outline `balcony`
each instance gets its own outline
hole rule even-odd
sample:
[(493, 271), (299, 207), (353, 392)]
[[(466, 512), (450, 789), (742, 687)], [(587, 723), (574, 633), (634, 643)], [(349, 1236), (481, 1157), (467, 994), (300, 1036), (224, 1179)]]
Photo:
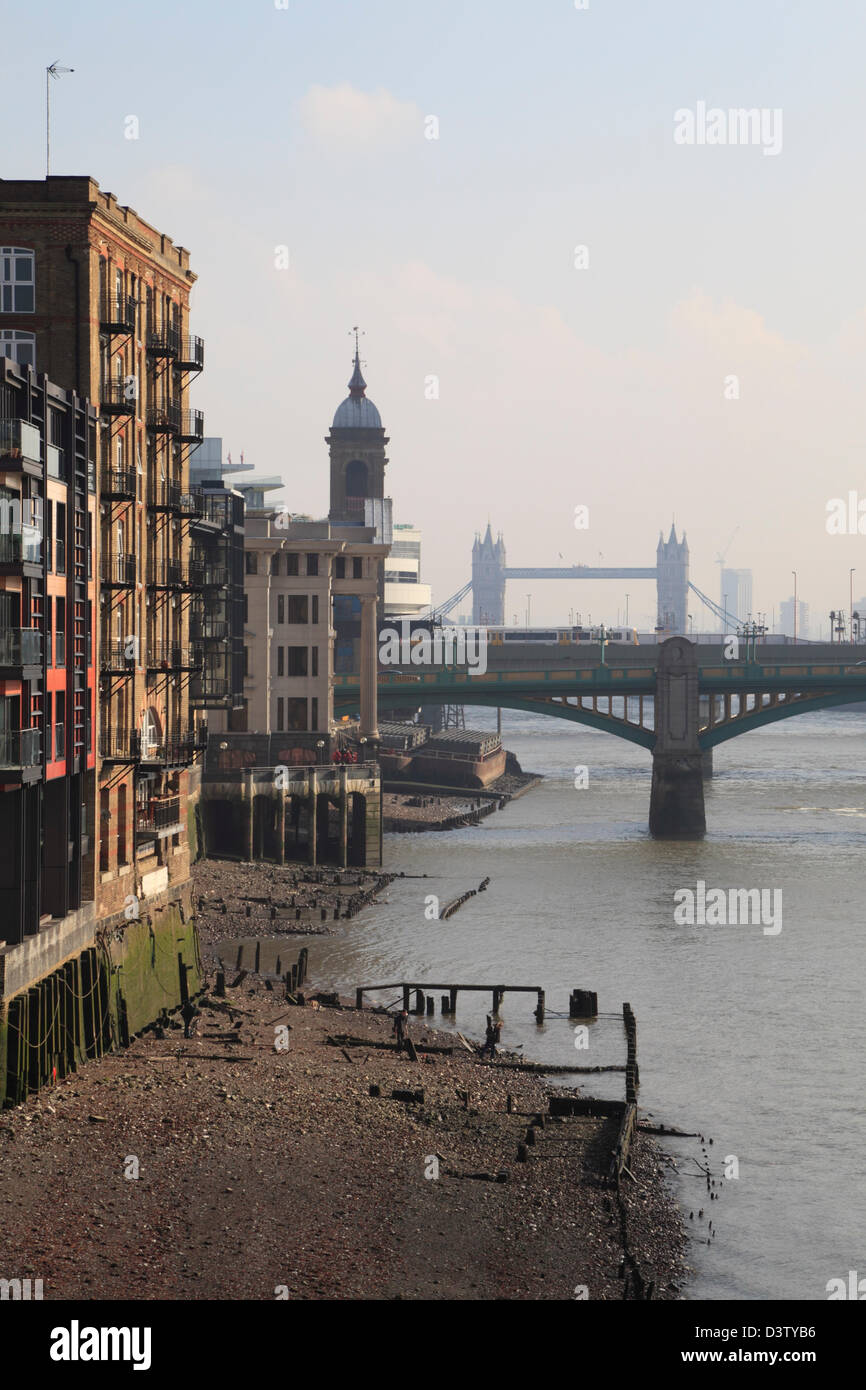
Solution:
[(39, 667), (42, 663), (42, 633), (35, 628), (19, 629), (0, 629), (0, 669), (8, 676), (11, 671), (20, 671), (26, 667)]
[(164, 480), (151, 486), (148, 493), (147, 505), (149, 509), (159, 512), (172, 512), (179, 511), (181, 499), (181, 487), (178, 482)]
[(55, 632), (55, 666), (60, 668), (65, 667), (65, 656), (66, 646), (65, 633), (62, 629)]
[(134, 332), (136, 321), (136, 299), (129, 296), (105, 295), (102, 299), (100, 307), (100, 331), (109, 334), (129, 335)]
[(158, 562), (149, 567), (146, 580), (148, 588), (155, 590), (183, 590), (189, 587), (190, 581), (188, 573), (180, 561), (173, 560)]
[(53, 761), (63, 761), (66, 755), (65, 744), (65, 724), (59, 723), (54, 726), (54, 748)]
[(62, 449), (54, 445), (46, 444), (45, 448), (47, 476), (59, 480), (66, 481), (66, 474), (64, 454)]
[(229, 635), (229, 625), (227, 620), (221, 619), (211, 619), (205, 615), (190, 615), (190, 638), (194, 641), (214, 641), (223, 642)]
[(104, 469), (101, 478), (101, 499), (109, 501), (134, 501), (137, 494), (137, 474), (135, 469), (113, 469)]
[(116, 380), (103, 382), (100, 388), (100, 410), (106, 415), (120, 415), (135, 416), (138, 397), (137, 380), (133, 378), (128, 381), (120, 381)]
[(173, 403), (149, 406), (147, 412), (147, 430), (153, 433), (177, 433), (181, 423), (181, 412), (180, 407)]
[(120, 642), (103, 642), (100, 647), (100, 669), (103, 674), (118, 676), (134, 675), (136, 667), (136, 656), (127, 656), (127, 644)]
[(190, 699), (192, 703), (204, 705), (221, 703), (227, 700), (231, 692), (231, 683), (226, 676), (212, 674), (207, 672), (194, 678), (190, 686)]
[(189, 568), (189, 581), (191, 586), (196, 588), (227, 587), (229, 580), (229, 573), (227, 567), (218, 565), (210, 565), (197, 561), (192, 561)]
[(146, 660), (146, 668), (149, 672), (156, 671), (191, 671), (199, 669), (202, 660), (193, 648), (172, 644), (153, 644), (149, 648)]
[(138, 837), (156, 839), (172, 833), (177, 833), (183, 829), (180, 797), (155, 797), (137, 809), (135, 828)]
[(41, 730), (32, 728), (21, 730), (0, 732), (0, 780), (10, 781), (9, 774), (13, 774), (16, 780), (20, 780), (22, 776), (39, 770), (41, 766)]
[(180, 419), (178, 438), (181, 442), (200, 443), (204, 437), (204, 423), (203, 412), (199, 410), (187, 410), (179, 411)]
[(168, 326), (157, 332), (152, 331), (147, 334), (146, 349), (148, 356), (155, 358), (177, 358), (180, 346), (180, 336), (178, 330), (172, 326)]
[(122, 730), (107, 730), (100, 733), (98, 743), (99, 755), (103, 761), (118, 763), (133, 763), (139, 761), (141, 749), (141, 739), (139, 733)]
[(132, 555), (115, 555), (103, 558), (101, 565), (101, 576), (102, 584), (109, 588), (125, 588), (134, 587), (136, 582), (136, 557)]
[(9, 418), (0, 418), (0, 471), (21, 471), (36, 475), (41, 475), (41, 437), (38, 428), (22, 420)]
[(19, 532), (0, 532), (0, 566), (11, 566), (15, 567), (26, 564), (42, 567), (42, 545), (41, 538), (36, 527), (25, 527)]
[(142, 765), (159, 766), (183, 766), (195, 761), (196, 752), (202, 745), (199, 735), (193, 729), (168, 734), (160, 739), (146, 740), (142, 738), (140, 748), (140, 761)]
[(203, 339), (193, 336), (181, 340), (177, 357), (174, 365), (176, 370), (197, 373), (203, 371), (204, 347)]

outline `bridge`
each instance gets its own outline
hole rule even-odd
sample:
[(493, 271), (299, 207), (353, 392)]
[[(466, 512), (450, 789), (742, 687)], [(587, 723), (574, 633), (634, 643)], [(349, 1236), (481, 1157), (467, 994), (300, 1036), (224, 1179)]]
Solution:
[[(651, 834), (665, 838), (699, 838), (706, 830), (703, 781), (712, 771), (712, 747), (765, 725), (801, 714), (866, 699), (866, 646), (846, 644), (779, 645), (740, 641), (740, 650), (728, 660), (729, 644), (697, 645), (677, 636), (660, 644), (633, 648), (592, 643), (589, 648), (553, 647), (542, 649), (528, 642), (487, 648), (488, 670), (477, 675), (464, 668), (382, 669), (378, 678), (379, 701), (384, 707), (415, 709), (421, 704), (444, 703), (508, 708), (565, 719), (613, 734), (649, 750), (654, 760), (649, 822)], [(357, 676), (335, 677), (335, 708), (343, 712), (359, 708), (359, 688)]]
[(565, 567), (508, 567), (502, 535), (494, 542), (489, 523), (484, 538), (476, 536), (472, 553), (472, 578), (445, 601), (434, 605), (428, 615), (446, 619), (468, 595), (472, 593), (474, 625), (503, 626), (506, 620), (505, 583), (509, 580), (536, 581), (553, 579), (563, 581), (608, 580), (614, 579), (627, 582), (655, 580), (657, 592), (658, 630), (670, 635), (685, 633), (687, 629), (689, 593), (693, 594), (722, 624), (722, 631), (729, 631), (750, 615), (737, 616), (731, 609), (724, 610), (689, 580), (689, 549), (685, 535), (678, 541), (674, 525), (666, 542), (660, 532), (655, 566), (627, 567), (577, 565)]

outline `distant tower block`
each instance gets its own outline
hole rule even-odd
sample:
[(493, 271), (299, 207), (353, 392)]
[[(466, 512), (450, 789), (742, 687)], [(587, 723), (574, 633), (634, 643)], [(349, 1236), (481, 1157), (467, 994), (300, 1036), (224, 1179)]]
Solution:
[(494, 544), (489, 521), (483, 541), (476, 533), (472, 556), (473, 623), (499, 626), (505, 624), (505, 588), (506, 552), (501, 532)]
[(668, 542), (664, 541), (660, 532), (657, 550), (657, 581), (658, 623), (662, 637), (686, 634), (687, 626), (689, 571), (689, 551), (685, 533), (681, 541), (677, 540), (675, 526), (672, 525)]

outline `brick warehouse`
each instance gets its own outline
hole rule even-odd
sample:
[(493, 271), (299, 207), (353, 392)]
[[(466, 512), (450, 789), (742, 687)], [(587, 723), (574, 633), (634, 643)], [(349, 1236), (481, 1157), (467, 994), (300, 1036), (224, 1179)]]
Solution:
[[(190, 611), (207, 587), (209, 570), (190, 561), (190, 530), (197, 506), (189, 491), (188, 454), (203, 435), (203, 417), (189, 406), (189, 382), (203, 367), (203, 343), (189, 334), (189, 294), (195, 280), (187, 253), (87, 177), (52, 177), (45, 180), (0, 181), (0, 352), (95, 405), (95, 486), (98, 511), (93, 560), (100, 587), (90, 646), (100, 678), (92, 833), (98, 851), (83, 863), (90, 878), (96, 919), (115, 944), (87, 968), (105, 975), (99, 986), (117, 1012), (119, 1034), (134, 1030), (185, 994), (189, 970), (197, 970), (189, 907), (188, 773), (202, 740), (190, 711), (190, 686), (197, 658), (189, 639)], [(62, 962), (65, 942), (43, 915), (39, 940), (31, 943), (27, 966), (5, 954), (2, 996), (42, 978)], [(150, 975), (163, 949), (172, 966), (168, 990), (154, 989)]]

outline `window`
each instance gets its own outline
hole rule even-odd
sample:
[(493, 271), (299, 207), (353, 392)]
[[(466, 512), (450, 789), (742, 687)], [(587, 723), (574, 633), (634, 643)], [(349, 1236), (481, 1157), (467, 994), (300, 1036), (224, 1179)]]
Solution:
[(279, 625), (285, 622), (285, 599), (283, 594), (279, 594), (277, 597), (277, 621)]
[(284, 731), (284, 701), (283, 697), (278, 697), (276, 702), (277, 710), (277, 731)]
[(31, 250), (13, 247), (0, 247), (0, 312), (31, 313), (35, 311), (35, 253)]
[(29, 365), (35, 368), (36, 362), (36, 338), (34, 333), (16, 330), (1, 330), (0, 335), (0, 354), (8, 357), (22, 366)]
[(308, 673), (308, 651), (307, 647), (293, 646), (288, 648), (288, 676), (293, 677), (305, 677)]
[[(284, 669), (284, 654), (285, 650), (282, 645), (277, 648), (277, 674), (280, 678), (285, 674)], [(290, 652), (295, 649), (289, 648)]]
[(121, 784), (118, 788), (118, 822), (117, 827), (118, 865), (124, 865), (128, 862), (127, 847), (127, 788), (125, 784)]
[(299, 557), (297, 553), (286, 553), (286, 574), (289, 576), (299, 576)]
[(311, 650), (311, 675), (314, 677), (318, 677), (318, 656), (319, 654), (318, 647), (314, 646)]
[(305, 595), (288, 595), (288, 622), (291, 624), (305, 624), (309, 621), (308, 616), (308, 597)]
[(311, 701), (311, 727), (313, 731), (318, 731), (318, 698), (313, 697)]
[(314, 594), (312, 597), (312, 609), (311, 622), (314, 624), (318, 624), (319, 620), (319, 600), (318, 595)]
[(279, 575), (279, 552), (274, 552), (270, 558), (270, 573), (274, 575)]
[(254, 575), (258, 573), (257, 563), (258, 557), (255, 552), (246, 551), (245, 554), (245, 573), (249, 575)]
[(46, 761), (52, 761), (55, 757), (52, 735), (52, 724), (53, 696), (50, 691), (46, 693), (45, 702), (45, 732), (44, 737), (46, 753)]
[(287, 698), (286, 703), (286, 725), (288, 730), (297, 731), (305, 731), (307, 727), (307, 702), (305, 698)]
[(307, 554), (306, 559), (306, 572), (308, 576), (317, 576), (319, 572), (319, 558), (318, 554)]
[(109, 833), (110, 811), (110, 794), (108, 789), (101, 789), (100, 794), (100, 824), (99, 835), (100, 857), (100, 872), (107, 872), (109, 868)]
[(346, 561), (344, 556), (337, 556), (335, 560), (335, 579), (345, 579), (346, 573)]
[(358, 579), (363, 578), (363, 562), (362, 558), (357, 557), (353, 559), (353, 578)]
[(248, 677), (249, 673), (249, 648), (244, 645), (243, 652), (243, 671), (244, 677)]

